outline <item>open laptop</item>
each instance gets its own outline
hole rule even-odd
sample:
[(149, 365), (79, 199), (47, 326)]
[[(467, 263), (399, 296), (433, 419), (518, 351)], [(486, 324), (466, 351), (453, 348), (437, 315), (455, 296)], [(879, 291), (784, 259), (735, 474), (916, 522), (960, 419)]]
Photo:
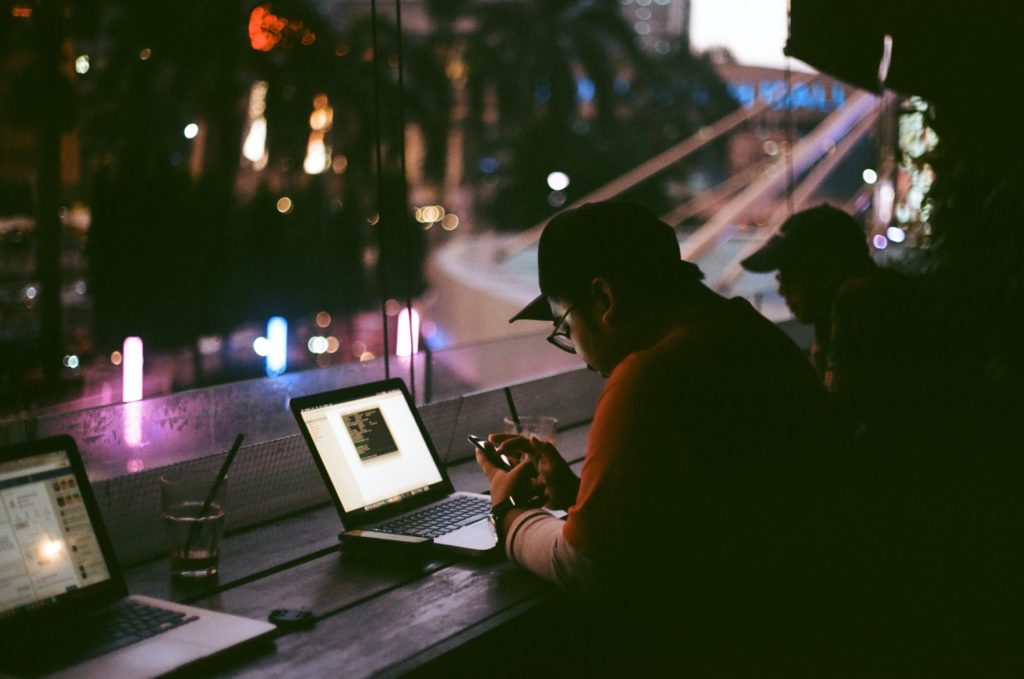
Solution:
[(292, 399), (290, 406), (335, 503), (346, 532), (378, 537), (386, 542), (392, 535), (431, 539), (437, 547), (457, 552), (478, 555), (488, 552), (499, 544), (489, 518), (490, 502), (489, 496), (474, 493), (456, 492), (439, 463), (436, 452), (402, 379), (390, 379)]
[(72, 437), (60, 436), (0, 449), (0, 672), (26, 676), (49, 675), (63, 677), (149, 677), (162, 675), (231, 648), (267, 637), (276, 629), (271, 624), (141, 596), (130, 596), (95, 500), (78, 450)]

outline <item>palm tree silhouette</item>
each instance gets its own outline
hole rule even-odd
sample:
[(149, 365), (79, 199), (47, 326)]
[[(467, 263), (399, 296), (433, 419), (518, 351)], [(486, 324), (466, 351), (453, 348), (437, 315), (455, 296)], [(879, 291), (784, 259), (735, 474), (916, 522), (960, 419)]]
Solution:
[[(735, 106), (718, 78), (705, 62), (691, 55), (685, 44), (679, 44), (665, 56), (651, 56), (642, 50), (614, 0), (530, 0), (511, 3), (427, 3), (440, 27), (438, 37), (449, 42), (447, 53), (463, 65), (464, 79), (454, 85), (465, 87), (465, 162), (471, 182), (478, 184), (479, 213), (500, 229), (527, 228), (561, 205), (622, 173), (703, 124), (716, 119)], [(552, 191), (545, 182), (549, 172), (562, 171), (572, 179), (565, 192)], [(641, 187), (647, 201), (665, 199), (659, 191)], [(460, 32), (455, 25), (470, 26)]]

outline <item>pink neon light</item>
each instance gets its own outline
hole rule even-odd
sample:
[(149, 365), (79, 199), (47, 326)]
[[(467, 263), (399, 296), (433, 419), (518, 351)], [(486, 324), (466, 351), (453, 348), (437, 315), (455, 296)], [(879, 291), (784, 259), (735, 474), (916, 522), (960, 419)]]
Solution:
[[(420, 317), (418, 312), (414, 308), (412, 311), (412, 327), (410, 333), (410, 327), (409, 312), (408, 308), (402, 308), (398, 317), (398, 323), (396, 345), (396, 356), (409, 356), (418, 352), (418, 348), (420, 328)], [(410, 339), (411, 341), (411, 351), (410, 348)]]
[(122, 364), (123, 374), (123, 402), (129, 402), (141, 400), (143, 396), (143, 344), (140, 337), (126, 337), (123, 346), (123, 360)]
[[(126, 403), (123, 415), (123, 435), (125, 444), (134, 447), (141, 447), (143, 444), (143, 404), (137, 401)], [(142, 469), (133, 469), (131, 465), (133, 461), (129, 459), (129, 463), (128, 471), (133, 473)]]

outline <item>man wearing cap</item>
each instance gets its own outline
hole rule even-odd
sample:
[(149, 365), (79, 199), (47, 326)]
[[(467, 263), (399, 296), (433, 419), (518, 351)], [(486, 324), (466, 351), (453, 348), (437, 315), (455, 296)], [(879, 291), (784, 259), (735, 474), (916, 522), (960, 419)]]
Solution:
[(894, 437), (904, 446), (913, 420), (923, 412), (923, 403), (937, 394), (935, 362), (931, 350), (937, 331), (924, 297), (910, 279), (893, 270), (877, 266), (870, 257), (863, 229), (850, 215), (830, 205), (824, 204), (792, 215), (763, 247), (741, 263), (745, 269), (756, 272), (777, 271), (778, 289), (797, 320), (814, 326), (815, 338), (811, 360), (831, 395), (847, 430), (856, 438), (874, 445), (893, 442)]
[[(814, 567), (821, 542), (808, 538), (825, 523), (823, 469), (828, 466), (834, 436), (825, 392), (800, 349), (742, 299), (724, 299), (702, 284), (703, 275), (695, 265), (680, 259), (676, 233), (648, 210), (624, 201), (585, 204), (552, 218), (541, 236), (538, 253), (540, 296), (512, 318), (553, 323), (549, 343), (579, 356), (588, 366), (608, 377), (594, 413), (581, 478), (577, 478), (554, 447), (538, 440), (492, 435), (503, 453), (526, 453), (511, 472), (500, 471), (478, 453), (477, 460), (489, 479), (496, 527), (511, 560), (589, 601), (600, 601), (630, 620), (674, 618), (672, 636), (682, 629), (706, 649), (742, 639), (752, 653), (752, 638), (765, 645), (810, 615), (802, 606), (815, 599), (798, 592), (822, 573)], [(542, 510), (522, 507), (540, 486), (551, 508), (569, 511), (564, 523)]]

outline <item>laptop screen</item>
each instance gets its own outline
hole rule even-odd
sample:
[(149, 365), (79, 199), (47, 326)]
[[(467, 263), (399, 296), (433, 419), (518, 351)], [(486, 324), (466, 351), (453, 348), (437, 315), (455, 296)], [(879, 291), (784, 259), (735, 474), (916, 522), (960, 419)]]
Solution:
[(402, 391), (395, 389), (343, 402), (325, 404), (302, 409), (301, 416), (345, 512), (374, 510), (429, 490), (430, 486), (443, 480), (422, 433)]
[(110, 579), (111, 575), (92, 524), (67, 452), (53, 451), (7, 461), (0, 461), (0, 620), (57, 603), (62, 596)]

